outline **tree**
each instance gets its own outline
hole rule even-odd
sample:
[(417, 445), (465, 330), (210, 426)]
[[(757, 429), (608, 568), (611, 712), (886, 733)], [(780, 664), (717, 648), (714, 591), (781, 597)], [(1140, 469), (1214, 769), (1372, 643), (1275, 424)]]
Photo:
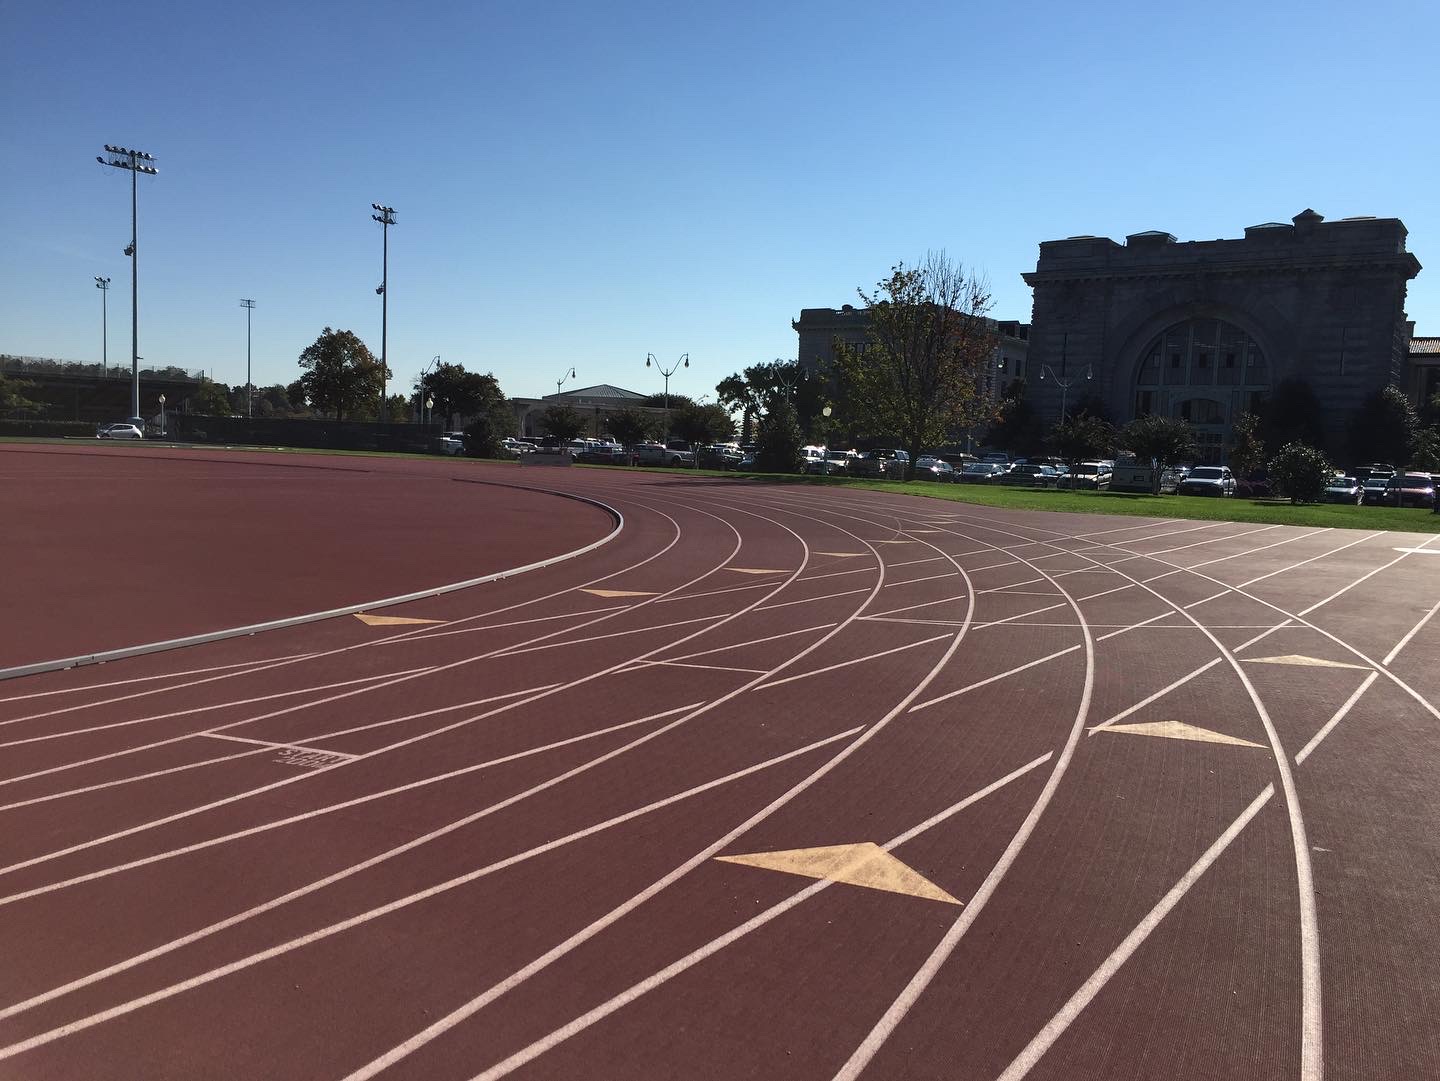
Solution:
[(317, 411), (334, 410), (336, 421), (343, 420), (345, 412), (373, 414), (377, 407), (388, 372), (354, 333), (346, 330), (336, 331), (327, 326), (316, 340), (300, 354), (299, 363), (304, 372), (299, 381), (306, 401)]
[(990, 420), (995, 411), (982, 391), (982, 382), (994, 363), (996, 335), (985, 316), (993, 303), (986, 283), (941, 252), (930, 252), (919, 266), (896, 265), (871, 295), (859, 290), (870, 319), (867, 342), (862, 346), (837, 341), (835, 370), (841, 407), (846, 419), (861, 433), (879, 436), (894, 434), (910, 455), (906, 479), (913, 479), (914, 465), (925, 448), (942, 442), (952, 433)]
[(492, 402), (481, 412), (476, 415), (464, 429), (466, 455), (473, 458), (493, 458), (499, 456), (501, 440), (515, 433), (515, 416), (503, 398)]
[(416, 383), (416, 392), (423, 395), (427, 394), (434, 400), (433, 413), (444, 418), (444, 425), (447, 429), (453, 426), (457, 414), (470, 416), (484, 412), (498, 399), (503, 399), (498, 382), (492, 372), (484, 374), (469, 372), (460, 364), (442, 363)]
[(716, 404), (704, 405), (689, 404), (672, 411), (671, 428), (677, 437), (693, 444), (713, 443), (722, 440), (728, 441), (734, 435), (734, 422), (724, 407)]
[(986, 443), (1011, 454), (1027, 453), (1040, 444), (1042, 437), (1038, 418), (1033, 406), (1026, 397), (1026, 381), (1016, 380), (1010, 384), (999, 404), (1000, 420), (986, 433)]
[(628, 408), (608, 416), (608, 431), (615, 440), (627, 448), (654, 438), (660, 425), (655, 417), (636, 408)]
[(1126, 424), (1119, 434), (1118, 442), (1141, 462), (1152, 461), (1152, 494), (1160, 494), (1161, 475), (1165, 469), (1194, 457), (1196, 450), (1195, 433), (1190, 424), (1182, 419), (1151, 415), (1135, 418)]
[(671, 392), (667, 395), (663, 393), (652, 394), (641, 400), (638, 404), (644, 407), (677, 409), (685, 405), (693, 404), (693, 399), (686, 395), (675, 392)]
[(721, 381), (716, 388), (718, 398), (721, 403), (742, 414), (745, 423), (768, 410), (777, 397), (786, 396), (795, 407), (798, 422), (804, 433), (812, 433), (825, 402), (827, 390), (824, 377), (794, 361), (777, 360), (754, 365)]
[(35, 384), (29, 381), (5, 377), (4, 373), (0, 371), (0, 411), (40, 411), (45, 407), (39, 402), (28, 397), (27, 392), (35, 389)]
[(1402, 467), (1410, 461), (1420, 426), (1419, 416), (1406, 395), (1396, 386), (1388, 386), (1370, 395), (1358, 406), (1351, 418), (1348, 432), (1350, 453), (1357, 462), (1384, 462)]
[(230, 396), (230, 389), (226, 385), (214, 382), (208, 379), (202, 379), (199, 388), (190, 398), (190, 410), (203, 415), (224, 417), (232, 415)]
[(776, 399), (761, 420), (757, 437), (756, 466), (758, 471), (774, 473), (793, 473), (799, 470), (802, 436), (793, 405), (784, 397)]
[(1291, 443), (1284, 446), (1269, 462), (1268, 475), (1273, 485), (1283, 494), (1289, 497), (1292, 504), (1319, 502), (1334, 471), (1324, 454), (1316, 448), (1300, 443)]
[(1272, 453), (1289, 443), (1298, 442), (1314, 447), (1323, 446), (1325, 434), (1320, 415), (1320, 406), (1312, 388), (1306, 380), (1297, 377), (1283, 380), (1261, 404), (1258, 411), (1260, 418), (1260, 430), (1266, 449)]
[(1232, 428), (1232, 440), (1228, 455), (1230, 467), (1238, 480), (1244, 481), (1265, 463), (1265, 448), (1260, 432), (1260, 418), (1251, 412), (1244, 412), (1237, 417)]
[(1072, 468), (1077, 462), (1108, 456), (1115, 446), (1117, 434), (1113, 426), (1103, 419), (1079, 412), (1058, 423), (1052, 429), (1048, 440), (1058, 453)]
[(587, 418), (580, 411), (568, 405), (556, 404), (547, 407), (542, 413), (538, 421), (539, 425), (550, 437), (563, 444), (575, 439), (587, 426)]
[(1433, 472), (1440, 471), (1440, 431), (1430, 428), (1423, 428), (1416, 434), (1408, 466), (1413, 470)]

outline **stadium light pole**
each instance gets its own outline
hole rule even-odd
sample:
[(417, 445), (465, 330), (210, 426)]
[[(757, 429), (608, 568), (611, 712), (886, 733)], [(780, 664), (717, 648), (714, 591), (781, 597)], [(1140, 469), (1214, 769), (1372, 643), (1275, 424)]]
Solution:
[(96, 276), (94, 280), (97, 288), (102, 291), (102, 379), (108, 375), (108, 293), (111, 278)]
[(574, 367), (570, 367), (557, 381), (557, 398), (560, 393), (562, 385), (566, 380), (576, 378), (576, 371)]
[(97, 163), (111, 167), (129, 171), (132, 176), (132, 240), (125, 252), (130, 258), (132, 265), (132, 385), (131, 392), (132, 412), (131, 423), (141, 422), (138, 365), (138, 234), (138, 174), (158, 175), (158, 169), (153, 166), (154, 157), (142, 151), (106, 144), (104, 148), (111, 158), (97, 156)]
[(647, 353), (646, 366), (649, 367), (653, 366), (659, 370), (665, 381), (664, 399), (666, 415), (666, 442), (670, 437), (670, 412), (668, 390), (669, 379), (681, 366), (688, 368), (688, 352), (681, 356), (670, 369), (666, 370), (653, 355)]
[(253, 387), (251, 376), (251, 313), (255, 307), (255, 301), (251, 299), (240, 299), (240, 305), (247, 310), (247, 373), (246, 394), (247, 418), (253, 417), (252, 403)]
[(382, 298), (382, 393), (380, 407), (380, 419), (383, 424), (387, 418), (388, 369), (387, 358), (388, 324), (388, 227), (395, 224), (394, 208), (372, 202), (372, 207), (377, 213), (372, 215), (372, 220), (382, 224), (382, 284), (375, 290)]

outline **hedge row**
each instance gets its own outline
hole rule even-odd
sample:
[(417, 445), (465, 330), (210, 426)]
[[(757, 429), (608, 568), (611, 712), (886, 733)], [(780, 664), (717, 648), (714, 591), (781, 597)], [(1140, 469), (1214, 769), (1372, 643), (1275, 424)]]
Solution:
[(93, 423), (78, 421), (38, 420), (8, 420), (0, 419), (0, 436), (23, 437), (71, 437), (94, 438), (97, 425)]

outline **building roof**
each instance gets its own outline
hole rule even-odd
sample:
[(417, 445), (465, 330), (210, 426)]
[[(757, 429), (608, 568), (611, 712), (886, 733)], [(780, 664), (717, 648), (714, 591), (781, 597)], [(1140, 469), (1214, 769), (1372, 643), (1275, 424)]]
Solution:
[(550, 394), (543, 396), (547, 400), (557, 400), (571, 398), (593, 398), (631, 400), (642, 400), (648, 395), (607, 384), (602, 384), (590, 387), (564, 390), (557, 394)]
[(1410, 339), (1408, 349), (1409, 355), (1440, 355), (1440, 337), (1416, 337)]

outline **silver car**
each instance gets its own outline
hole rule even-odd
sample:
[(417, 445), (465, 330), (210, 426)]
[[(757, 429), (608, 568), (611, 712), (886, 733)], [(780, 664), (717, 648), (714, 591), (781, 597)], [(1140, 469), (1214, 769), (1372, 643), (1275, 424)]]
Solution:
[(96, 433), (96, 438), (103, 439), (129, 439), (138, 440), (143, 439), (143, 432), (136, 424), (128, 422), (120, 422), (100, 426)]

